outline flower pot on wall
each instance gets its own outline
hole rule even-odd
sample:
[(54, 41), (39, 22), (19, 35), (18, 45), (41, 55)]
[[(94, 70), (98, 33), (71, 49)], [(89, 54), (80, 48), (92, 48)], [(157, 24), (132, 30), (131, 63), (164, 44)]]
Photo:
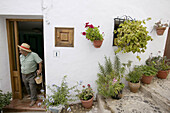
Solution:
[(103, 40), (95, 40), (94, 39), (93, 44), (95, 48), (100, 48), (102, 44)]
[(83, 107), (87, 108), (91, 108), (93, 103), (93, 101), (94, 95), (91, 99), (87, 100), (81, 100)]
[(169, 70), (165, 71), (158, 71), (157, 77), (162, 79), (166, 79), (169, 73)]
[(143, 75), (141, 81), (146, 84), (150, 84), (154, 76), (147, 76)]
[(166, 27), (157, 27), (156, 29), (157, 35), (163, 35), (163, 34), (166, 29)]
[(138, 92), (138, 90), (140, 87), (140, 81), (137, 83), (128, 82), (129, 88), (130, 86), (130, 91), (134, 93)]

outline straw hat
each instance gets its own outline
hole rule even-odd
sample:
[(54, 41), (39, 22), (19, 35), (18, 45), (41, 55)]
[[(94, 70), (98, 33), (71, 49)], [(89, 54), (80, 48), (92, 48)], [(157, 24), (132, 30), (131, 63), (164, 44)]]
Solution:
[(30, 52), (31, 52), (30, 47), (31, 46), (26, 43), (22, 43), (21, 46), (18, 45), (19, 48), (25, 51)]

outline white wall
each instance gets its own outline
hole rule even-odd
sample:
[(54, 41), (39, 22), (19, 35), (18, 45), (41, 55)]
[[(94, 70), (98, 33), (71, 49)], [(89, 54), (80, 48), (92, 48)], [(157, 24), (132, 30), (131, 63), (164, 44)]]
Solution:
[(0, 52), (1, 50), (0, 57), (0, 89), (4, 91), (5, 92), (9, 91), (12, 92), (11, 85), (10, 73), (9, 64), (8, 47), (7, 40), (6, 23), (6, 19), (18, 19), (16, 18), (23, 19), (42, 19), (42, 0), (0, 0), (0, 36)]
[[(43, 11), (44, 17), (44, 28), (45, 34), (44, 38), (45, 42), (45, 54), (46, 62), (45, 60), (46, 68), (46, 80), (47, 84), (57, 83), (58, 84), (60, 83), (61, 79), (64, 75), (68, 75), (68, 80), (70, 85), (75, 85), (76, 81), (83, 80), (85, 85), (86, 84), (90, 83), (96, 92), (96, 86), (95, 81), (97, 78), (97, 74), (99, 71), (98, 66), (98, 62), (104, 63), (104, 57), (105, 55), (109, 57), (114, 58), (114, 50), (117, 47), (112, 47), (113, 33), (113, 20), (118, 16), (126, 15), (136, 19), (145, 19), (151, 16), (152, 20), (146, 24), (150, 32), (155, 22), (162, 18), (166, 21), (166, 20), (170, 19), (169, 9), (168, 5), (170, 1), (166, 0), (141, 0), (120, 0), (116, 1), (110, 0), (57, 0), (51, 0), (46, 6), (48, 7)], [(143, 60), (139, 62), (136, 58), (136, 55), (131, 53), (127, 54), (119, 54), (122, 62), (126, 62), (129, 60), (133, 60), (135, 64), (143, 64), (148, 57), (150, 53), (157, 54), (157, 51), (164, 51), (164, 49), (167, 33), (167, 29), (163, 36), (157, 36), (155, 30), (150, 34), (154, 40), (148, 44), (148, 48), (146, 53), (140, 55)], [(54, 47), (55, 41), (54, 43), (55, 38), (54, 27), (75, 27), (74, 43), (74, 47)], [(101, 26), (101, 32), (105, 31), (104, 41), (102, 47), (98, 49), (94, 48), (91, 42), (85, 39), (86, 38), (80, 34), (85, 30), (84, 26), (86, 22), (90, 22), (96, 26)], [(54, 51), (60, 51), (60, 57), (54, 57), (53, 54)]]
[(41, 15), (42, 13), (42, 0), (0, 0), (0, 15)]
[[(21, 15), (20, 18), (22, 18), (22, 15), (27, 15), (28, 18), (30, 14), (34, 16), (39, 15), (43, 15), (44, 19), (44, 38), (45, 60), (46, 84), (60, 83), (63, 76), (68, 75), (67, 79), (70, 86), (75, 85), (76, 81), (83, 80), (84, 84), (90, 83), (94, 90), (97, 91), (95, 81), (97, 78), (97, 74), (99, 71), (98, 66), (98, 62), (103, 64), (105, 55), (109, 57), (113, 60), (114, 58), (114, 49), (117, 48), (112, 46), (113, 36), (113, 27), (114, 25), (113, 20), (118, 16), (126, 15), (136, 19), (145, 19), (150, 16), (153, 19), (147, 23), (148, 30), (151, 31), (152, 27), (159, 19), (163, 18), (165, 21), (170, 19), (169, 5), (170, 1), (166, 0), (117, 0), (119, 1), (111, 0), (31, 0), (33, 1), (19, 0), (15, 1), (9, 0), (1, 0), (0, 9), (0, 15)], [(131, 53), (127, 54), (119, 54), (122, 62), (126, 62), (129, 60), (133, 60), (135, 64), (143, 64), (148, 57), (150, 53), (157, 54), (158, 49), (163, 53), (165, 45), (167, 34), (167, 29), (163, 36), (157, 36), (155, 30), (150, 34), (154, 40), (151, 42), (149, 42), (147, 51), (143, 54), (141, 54), (142, 61), (140, 62), (137, 60), (135, 55)], [(81, 35), (81, 32), (85, 31), (84, 25), (87, 21), (96, 26), (101, 26), (101, 32), (105, 32), (104, 41), (101, 48), (95, 49), (91, 42), (85, 39), (85, 37)], [(55, 41), (54, 43), (55, 38), (54, 27), (74, 27), (74, 47), (54, 47)], [(0, 38), (4, 42), (0, 42), (4, 46), (0, 48), (6, 55), (8, 58), (7, 50), (4, 51), (4, 48), (7, 48), (6, 36), (0, 33)], [(4, 64), (9, 62), (7, 58), (3, 61), (3, 57), (0, 57), (1, 62), (0, 66), (6, 65)], [(53, 54), (54, 51), (60, 51), (60, 57), (54, 57)], [(1, 27), (1, 31), (6, 31), (5, 27)], [(7, 63), (5, 70), (9, 70), (9, 66)], [(0, 72), (3, 73), (5, 72), (1, 68)], [(8, 71), (6, 76), (10, 76)], [(9, 81), (9, 78), (6, 77), (6, 80)], [(5, 86), (4, 82), (2, 86)]]
[(0, 20), (0, 52), (1, 50), (0, 57), (0, 89), (4, 91), (5, 92), (10, 91), (10, 92), (12, 91), (11, 88), (10, 71), (9, 66), (9, 62), (8, 49), (7, 40), (6, 36), (7, 38), (7, 33), (5, 27), (6, 29), (5, 23), (6, 23), (5, 19), (1, 17)]

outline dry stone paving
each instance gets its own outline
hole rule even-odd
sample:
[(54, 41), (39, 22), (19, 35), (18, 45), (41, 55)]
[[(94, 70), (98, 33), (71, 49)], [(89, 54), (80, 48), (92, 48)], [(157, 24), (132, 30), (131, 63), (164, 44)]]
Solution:
[(169, 112), (163, 109), (152, 100), (146, 96), (140, 91), (137, 93), (133, 93), (131, 92), (127, 89), (126, 88), (123, 92), (123, 98), (118, 100), (108, 99), (105, 100), (108, 106), (111, 110), (112, 112), (117, 113), (167, 113)]

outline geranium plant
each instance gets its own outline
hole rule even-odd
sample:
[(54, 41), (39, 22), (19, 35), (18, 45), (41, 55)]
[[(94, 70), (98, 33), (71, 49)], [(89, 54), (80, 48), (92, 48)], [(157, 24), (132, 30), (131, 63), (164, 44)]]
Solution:
[(3, 93), (1, 89), (0, 92), (0, 111), (1, 113), (1, 109), (7, 105), (10, 104), (10, 100), (12, 97), (12, 93), (6, 92), (8, 93)]
[(103, 38), (104, 32), (100, 33), (99, 28), (101, 26), (95, 27), (95, 26), (91, 24), (89, 26), (89, 22), (87, 22), (85, 26), (86, 30), (85, 32), (82, 32), (82, 35), (86, 36), (86, 40), (87, 39), (91, 41), (97, 40), (101, 40), (102, 42)]
[(84, 84), (82, 87), (84, 89), (81, 90), (77, 89), (76, 91), (78, 92), (77, 96), (78, 96), (80, 100), (87, 100), (91, 99), (94, 95), (94, 92), (91, 87), (89, 83), (86, 88)]
[[(142, 25), (145, 24), (145, 20), (139, 21), (141, 20), (134, 20), (132, 21), (128, 20), (124, 21), (126, 22), (119, 24), (120, 28), (119, 28), (113, 32), (116, 33), (117, 33), (117, 37), (118, 37), (116, 41), (116, 46), (117, 44), (118, 48), (115, 52), (116, 53), (120, 53), (118, 52), (122, 51), (122, 53), (130, 53), (128, 52), (137, 53), (144, 53), (146, 48), (147, 48), (148, 41), (152, 40), (151, 36), (148, 35), (149, 32), (145, 29), (147, 28)], [(140, 61), (142, 59), (137, 55), (137, 57)], [(146, 19), (148, 20), (152, 19), (150, 18)]]

